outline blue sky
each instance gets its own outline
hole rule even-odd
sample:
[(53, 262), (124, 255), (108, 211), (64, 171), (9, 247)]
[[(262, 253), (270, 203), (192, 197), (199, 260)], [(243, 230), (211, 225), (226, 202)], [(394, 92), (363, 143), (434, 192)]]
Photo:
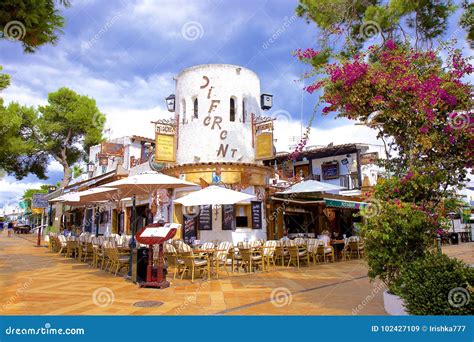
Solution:
[[(298, 81), (307, 68), (296, 60), (290, 53), (297, 48), (314, 47), (318, 38), (316, 27), (293, 15), (298, 1), (282, 0), (273, 1), (265, 0), (226, 1), (222, 0), (168, 1), (136, 0), (132, 1), (72, 0), (72, 7), (62, 11), (66, 19), (66, 25), (57, 45), (41, 47), (35, 54), (24, 54), (20, 44), (2, 39), (0, 43), (0, 64), (12, 77), (12, 85), (2, 95), (6, 102), (15, 101), (30, 105), (44, 104), (48, 93), (65, 86), (96, 99), (99, 107), (107, 116), (107, 127), (111, 129), (109, 136), (116, 137), (131, 134), (153, 137), (153, 128), (149, 122), (160, 117), (170, 117), (165, 110), (164, 98), (174, 91), (172, 77), (184, 68), (198, 64), (217, 63), (237, 64), (253, 70), (261, 77), (261, 90), (274, 95), (274, 108), (269, 112), (292, 124), (292, 128), (297, 135), (302, 101), (302, 84)], [(345, 121), (321, 116), (320, 111), (313, 125), (312, 143), (321, 144), (344, 142), (359, 142), (368, 135)], [(9, 176), (0, 181), (0, 206), (16, 202), (23, 189), (41, 183), (34, 177), (28, 177), (18, 184)], [(303, 94), (303, 122), (308, 121), (318, 97)], [(457, 15), (452, 18), (453, 24), (446, 36), (459, 36), (460, 46), (468, 46), (464, 42), (465, 32), (457, 30)], [(62, 172), (54, 163), (49, 170), (50, 181), (55, 182), (61, 178)], [(286, 141), (288, 136), (282, 136), (280, 142)], [(373, 142), (373, 135), (368, 139)]]

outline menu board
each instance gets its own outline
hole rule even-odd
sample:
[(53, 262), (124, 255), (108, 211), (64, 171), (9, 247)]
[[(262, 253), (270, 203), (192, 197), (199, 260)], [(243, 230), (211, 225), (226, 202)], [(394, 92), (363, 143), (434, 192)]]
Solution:
[(334, 179), (339, 178), (339, 165), (336, 161), (335, 163), (328, 163), (322, 164), (322, 178), (325, 179)]
[(262, 206), (260, 201), (251, 201), (251, 208), (252, 228), (255, 229), (262, 229)]
[(183, 235), (184, 241), (188, 243), (190, 241), (194, 238), (196, 237), (196, 219), (194, 218), (183, 216), (184, 228), (184, 233)]
[(212, 206), (210, 205), (200, 206), (199, 221), (199, 230), (212, 230)]
[(234, 205), (222, 205), (222, 230), (234, 230), (235, 228), (235, 216)]

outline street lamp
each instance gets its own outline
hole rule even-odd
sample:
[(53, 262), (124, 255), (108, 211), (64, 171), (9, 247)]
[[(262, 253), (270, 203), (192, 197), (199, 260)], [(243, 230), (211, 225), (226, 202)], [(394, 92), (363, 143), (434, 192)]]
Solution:
[(169, 112), (174, 112), (175, 110), (175, 98), (176, 98), (174, 94), (171, 94), (166, 98), (167, 106)]
[(89, 178), (92, 178), (94, 172), (95, 166), (95, 165), (91, 160), (87, 165), (88, 170), (88, 174)]

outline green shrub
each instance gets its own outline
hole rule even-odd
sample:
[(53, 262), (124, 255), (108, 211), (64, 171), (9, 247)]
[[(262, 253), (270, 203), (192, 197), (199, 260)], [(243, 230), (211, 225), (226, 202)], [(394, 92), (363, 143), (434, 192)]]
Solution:
[(474, 314), (474, 296), (472, 296), (472, 287), (474, 284), (474, 269), (460, 261), (441, 254), (429, 253), (424, 257), (410, 263), (403, 268), (397, 281), (398, 287), (397, 292), (404, 300), (407, 311), (411, 314), (418, 315), (470, 315)]
[(400, 271), (403, 266), (422, 256), (429, 250), (434, 247), (435, 236), (434, 231), (435, 229), (430, 219), (425, 213), (415, 209), (410, 204), (381, 202), (374, 202), (371, 209), (361, 213), (367, 218), (366, 222), (361, 226), (361, 235), (364, 239), (366, 257), (369, 268), (368, 276), (374, 280), (378, 276), (389, 288), (390, 292), (396, 294), (396, 289), (393, 285), (397, 278)]

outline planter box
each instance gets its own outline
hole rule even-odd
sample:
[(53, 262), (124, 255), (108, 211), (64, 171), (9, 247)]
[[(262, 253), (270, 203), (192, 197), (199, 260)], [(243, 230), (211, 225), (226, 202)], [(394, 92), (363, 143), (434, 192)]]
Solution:
[(399, 316), (404, 315), (408, 315), (408, 314), (405, 309), (403, 300), (398, 296), (391, 294), (387, 291), (384, 291), (383, 296), (384, 304), (384, 308), (386, 312), (390, 315)]

